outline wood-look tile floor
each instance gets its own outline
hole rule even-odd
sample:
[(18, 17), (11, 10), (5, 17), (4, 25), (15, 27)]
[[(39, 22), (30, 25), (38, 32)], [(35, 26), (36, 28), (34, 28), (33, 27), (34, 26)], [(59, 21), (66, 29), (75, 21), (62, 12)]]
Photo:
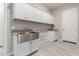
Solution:
[(77, 44), (70, 43), (66, 42), (56, 41), (58, 42), (47, 42), (49, 41), (45, 42), (42, 44), (41, 45), (41, 46), (37, 53), (36, 53), (31, 56), (79, 56), (79, 45)]

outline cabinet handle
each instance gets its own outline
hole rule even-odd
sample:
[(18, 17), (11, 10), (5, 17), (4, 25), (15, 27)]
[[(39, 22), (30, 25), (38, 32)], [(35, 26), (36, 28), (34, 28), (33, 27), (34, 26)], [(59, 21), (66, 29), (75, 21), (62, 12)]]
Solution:
[(4, 47), (5, 46), (0, 46), (0, 48)]

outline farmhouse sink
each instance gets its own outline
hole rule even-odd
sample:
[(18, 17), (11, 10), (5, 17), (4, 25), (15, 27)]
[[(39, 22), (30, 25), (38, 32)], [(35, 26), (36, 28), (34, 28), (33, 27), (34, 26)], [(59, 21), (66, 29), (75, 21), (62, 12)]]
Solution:
[(29, 41), (34, 40), (39, 38), (39, 33), (35, 32), (27, 32), (20, 34), (20, 38), (19, 43), (21, 43)]

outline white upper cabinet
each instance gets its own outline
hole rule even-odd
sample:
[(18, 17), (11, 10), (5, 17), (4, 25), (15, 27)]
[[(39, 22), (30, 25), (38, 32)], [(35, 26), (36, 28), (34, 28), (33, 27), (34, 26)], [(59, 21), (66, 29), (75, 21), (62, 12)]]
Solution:
[(42, 16), (42, 12), (40, 10), (36, 9), (35, 12), (36, 12), (35, 17), (35, 19), (39, 22), (44, 22), (41, 20), (43, 20)]
[(43, 15), (43, 20), (45, 23), (54, 24), (54, 18), (51, 14), (47, 13), (44, 12)]
[(13, 7), (13, 18), (24, 19), (25, 19), (26, 13), (26, 5), (24, 4), (14, 4)]
[[(34, 8), (33, 7), (28, 5), (29, 4), (25, 4), (27, 5), (26, 9), (27, 7), (26, 16), (27, 18), (28, 16), (29, 20), (33, 20), (34, 18), (34, 13), (35, 15), (34, 10)], [(27, 19), (26, 18), (26, 20), (27, 20)]]
[(45, 23), (52, 24), (53, 24), (53, 20), (54, 20), (52, 16), (48, 13), (42, 11), (28, 4), (21, 4), (23, 3), (17, 4), (18, 3), (14, 4), (13, 5), (13, 20), (15, 18), (19, 19), (32, 21)]
[(49, 15), (47, 13), (43, 12), (43, 21), (46, 23), (48, 23), (48, 19)]

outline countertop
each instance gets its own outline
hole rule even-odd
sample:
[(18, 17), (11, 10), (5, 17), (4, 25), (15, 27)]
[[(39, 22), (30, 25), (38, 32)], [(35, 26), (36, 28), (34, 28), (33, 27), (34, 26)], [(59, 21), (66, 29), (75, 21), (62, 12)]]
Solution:
[(12, 30), (13, 33), (19, 33), (20, 34), (25, 32), (34, 33), (39, 33), (31, 30), (20, 29), (22, 30)]

